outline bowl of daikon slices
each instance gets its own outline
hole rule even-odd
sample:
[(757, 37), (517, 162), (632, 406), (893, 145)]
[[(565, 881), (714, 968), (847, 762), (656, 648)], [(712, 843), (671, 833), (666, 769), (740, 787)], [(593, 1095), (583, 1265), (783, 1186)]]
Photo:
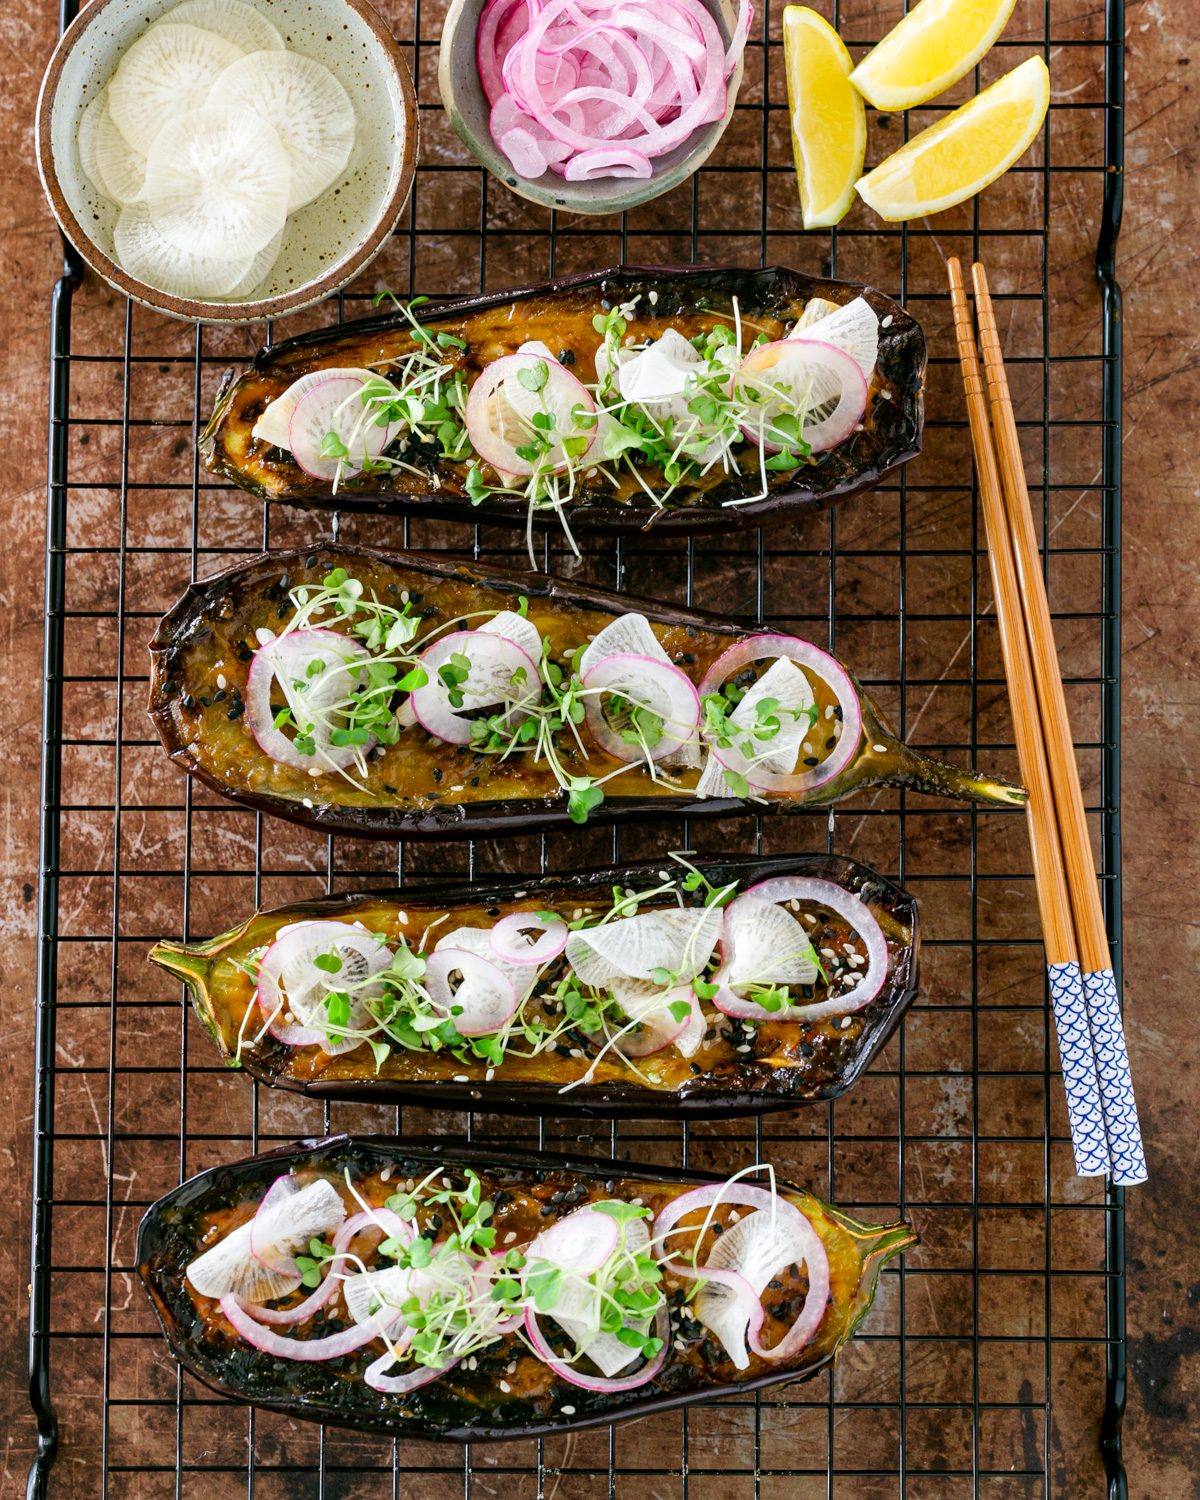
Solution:
[(417, 156), (417, 111), (411, 78), (387, 25), (366, 0), (92, 0), (65, 32), (47, 68), (37, 111), (38, 170), (59, 226), (93, 270), (123, 294), (173, 316), (205, 322), (248, 322), (310, 306), (343, 286), (376, 256), (402, 215), (411, 187)]

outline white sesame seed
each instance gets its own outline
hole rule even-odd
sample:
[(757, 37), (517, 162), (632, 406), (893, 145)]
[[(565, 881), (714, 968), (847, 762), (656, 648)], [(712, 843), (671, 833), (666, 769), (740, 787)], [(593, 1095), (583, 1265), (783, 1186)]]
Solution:
[(227, 685), (226, 676), (222, 673), (218, 673), (216, 680), (217, 686), (219, 690), (225, 689)]
[(570, 1050), (570, 1057), (577, 1059), (582, 1057), (582, 1050), (578, 1048), (574, 1048)]
[(459, 783), (453, 785), (448, 789), (453, 792), (456, 792), (464, 790), (464, 784)]
[(476, 1356), (470, 1356), (466, 1362), (467, 1368), (473, 1371), (478, 1368), (478, 1362)]
[(832, 959), (836, 957), (836, 953), (834, 949), (829, 947), (823, 947), (820, 951), (822, 957)]
[(506, 1367), (506, 1373), (511, 1374), (515, 1373), (517, 1368), (517, 1364), (516, 1360), (512, 1360)]
[(506, 1244), (511, 1244), (517, 1237), (516, 1231), (510, 1231), (505, 1235), (504, 1242)]
[(499, 1382), (499, 1387), (502, 1392), (506, 1394), (511, 1393), (511, 1386), (508, 1381), (501, 1379)]
[(803, 743), (803, 750), (806, 755), (811, 755), (813, 752), (811, 743), (807, 741)]
[(513, 893), (513, 899), (518, 900), (523, 899), (527, 894), (527, 890), (521, 890)]
[(875, 753), (883, 754), (887, 752), (887, 747), (882, 744), (874, 744), (872, 747)]
[(736, 1050), (739, 1054), (748, 1054), (752, 1051), (752, 1047), (748, 1044), (742, 1044), (737, 1047)]
[(264, 627), (259, 627), (255, 633), (258, 641), (260, 645), (266, 645), (275, 639), (274, 632), (269, 629)]
[(308, 773), (312, 777), (318, 777), (322, 774), (318, 767), (310, 767)]
[(841, 1029), (848, 1029), (853, 1023), (853, 1017), (850, 1015), (846, 1015), (841, 1019), (840, 1024)]
[(495, 1075), (495, 1067), (490, 1067), (486, 1070), (485, 1077), (485, 1081), (491, 1082)]
[(581, 908), (577, 908), (573, 911), (572, 920), (576, 921), (580, 920), (583, 914)]
[(403, 603), (408, 603), (410, 600), (410, 592), (406, 589), (401, 591), (401, 599)]
[(310, 798), (304, 798), (302, 801), (302, 805), (308, 809), (312, 809), (314, 805)]
[(641, 1196), (637, 1196), (630, 1200), (634, 1206), (642, 1206), (643, 1200)]
[(826, 719), (830, 719), (834, 716), (835, 706), (831, 704), (826, 706), (824, 715)]
[(469, 1082), (469, 1075), (454, 1075), (454, 1082), (463, 1083)]
[(805, 912), (801, 914), (803, 920), (811, 925), (815, 922), (815, 915)]
[(576, 1411), (575, 1405), (563, 1405), (560, 1409), (563, 1415), (574, 1415)]
[(893, 314), (888, 313), (881, 321), (881, 327), (885, 329), (891, 326), (894, 320)]
[(397, 913), (397, 920), (400, 925), (407, 925), (408, 921), (408, 917), (406, 913), (402, 911)]
[(651, 305), (657, 305), (660, 296), (656, 290), (651, 290), (648, 294), (648, 299)]

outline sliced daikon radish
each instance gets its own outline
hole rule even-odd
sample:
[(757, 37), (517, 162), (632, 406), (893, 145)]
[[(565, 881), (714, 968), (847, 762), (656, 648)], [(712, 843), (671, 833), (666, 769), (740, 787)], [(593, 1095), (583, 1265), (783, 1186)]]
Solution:
[(234, 300), (246, 300), (259, 287), (273, 267), (279, 256), (284, 236), (281, 230), (266, 247), (255, 256), (247, 273), (226, 296)]
[[(401, 431), (403, 423), (391, 422), (381, 427), (376, 420), (379, 409), (366, 406), (362, 401), (363, 383), (356, 375), (339, 374), (310, 386), (295, 404), (289, 423), (287, 448), (305, 471), (317, 478), (334, 480), (357, 474), (376, 460)], [(326, 439), (332, 434), (346, 450), (342, 458), (330, 456), (324, 451)]]
[(138, 204), (122, 209), (114, 229), (114, 247), (117, 261), (125, 271), (138, 280), (169, 294), (186, 298), (217, 298), (229, 296), (246, 277), (254, 262), (253, 257), (227, 260), (179, 249), (164, 239), (148, 216), (145, 206)]
[[(287, 155), (275, 130), (258, 116), (224, 108), (207, 107), (174, 116), (157, 137), (148, 156), (145, 200), (153, 223), (168, 243), (198, 255), (251, 261), (285, 226), (291, 172)], [(249, 270), (246, 264), (233, 284)], [(276, 60), (280, 54), (262, 54)]]
[(144, 195), (147, 160), (145, 154), (130, 146), (113, 121), (106, 97), (101, 97), (102, 108), (97, 117), (97, 130), (95, 142), (96, 166), (102, 188), (112, 200), (122, 207), (141, 201)]
[(243, 55), (242, 49), (220, 36), (196, 26), (166, 23), (153, 26), (127, 50), (109, 85), (109, 108), (113, 121), (133, 149), (147, 153), (167, 121), (203, 106), (214, 83), (224, 71)]
[(870, 379), (878, 359), (879, 335), (879, 319), (867, 300), (860, 296), (814, 320), (806, 322), (807, 312), (786, 336), (786, 340), (809, 339), (827, 343), (848, 353), (857, 363), (865, 378)]
[(362, 384), (377, 378), (376, 372), (361, 367), (327, 367), (311, 371), (300, 377), (266, 407), (256, 422), (252, 431), (253, 438), (290, 452), (290, 423), (292, 415), (303, 396), (310, 390), (330, 379), (340, 377), (354, 377)]
[(102, 92), (88, 103), (81, 114), (77, 130), (77, 144), (82, 170), (93, 186), (106, 196), (110, 195), (100, 172), (98, 162), (97, 142), (101, 118), (108, 115), (106, 94)]
[(247, 53), (284, 50), (284, 40), (273, 24), (255, 7), (240, 0), (183, 0), (163, 17), (168, 24), (187, 24), (215, 33)]
[(258, 53), (247, 56), (231, 65), (215, 84), (210, 97), (210, 107), (235, 119), (254, 114), (276, 130), (287, 152), (291, 168), (291, 184), (287, 212), (292, 212), (314, 199), (335, 181), (349, 158), (354, 143), (356, 123), (353, 105), (341, 83), (319, 62), (297, 54)]

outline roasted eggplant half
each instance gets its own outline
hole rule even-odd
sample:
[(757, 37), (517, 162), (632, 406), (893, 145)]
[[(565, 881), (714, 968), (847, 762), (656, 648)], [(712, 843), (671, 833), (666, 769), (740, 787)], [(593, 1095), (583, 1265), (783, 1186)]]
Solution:
[(150, 713), (168, 753), (190, 773), (235, 801), (320, 829), (370, 836), (412, 838), (526, 832), (588, 819), (615, 821), (661, 815), (786, 810), (833, 803), (863, 788), (885, 784), (1005, 806), (1022, 806), (1026, 794), (1016, 785), (929, 759), (895, 739), (853, 677), (831, 656), (803, 639), (554, 580), (414, 553), (395, 557), (331, 545), (308, 553), (265, 555), (191, 588), (162, 621), (152, 642)]
[(768, 860), (689, 861), (684, 857), (563, 877), (333, 896), (260, 913), (233, 930), (200, 945), (159, 942), (149, 957), (187, 984), (198, 1016), (227, 1062), (270, 1084), (320, 1096), (559, 1114), (684, 1115), (758, 1112), (838, 1096), (853, 1083), (885, 1043), (917, 990), (917, 906), (910, 896), (863, 866), (834, 855)]
[(207, 468), (263, 499), (306, 506), (411, 511), (452, 518), (548, 522), (571, 532), (590, 528), (691, 530), (753, 523), (827, 503), (872, 486), (920, 451), (925, 347), (920, 327), (902, 307), (873, 289), (785, 270), (618, 268), (531, 288), (456, 301), (397, 305), (387, 316), (312, 332), (259, 351), (251, 369), (224, 384), (200, 447)]
[(908, 1224), (862, 1225), (761, 1167), (726, 1178), (609, 1161), (490, 1148), (465, 1142), (342, 1137), (293, 1147), (202, 1173), (154, 1203), (139, 1227), (139, 1270), (175, 1357), (205, 1384), (227, 1396), (294, 1416), (403, 1437), (470, 1441), (540, 1435), (624, 1419), (811, 1376), (850, 1338), (871, 1305), (882, 1267), (916, 1240)]

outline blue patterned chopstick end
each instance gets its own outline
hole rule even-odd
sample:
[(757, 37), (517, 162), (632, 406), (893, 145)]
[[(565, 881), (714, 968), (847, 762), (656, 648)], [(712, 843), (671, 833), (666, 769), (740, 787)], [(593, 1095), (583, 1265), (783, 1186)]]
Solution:
[(1148, 1175), (1145, 1161), (1115, 978), (1111, 968), (1083, 974), (1083, 988), (1099, 1079), (1103, 1114), (1114, 1183), (1124, 1186), (1144, 1182)]
[(1049, 964), (1048, 974), (1077, 1174), (1081, 1176), (1106, 1175), (1110, 1166), (1103, 1109), (1081, 972), (1077, 962)]

